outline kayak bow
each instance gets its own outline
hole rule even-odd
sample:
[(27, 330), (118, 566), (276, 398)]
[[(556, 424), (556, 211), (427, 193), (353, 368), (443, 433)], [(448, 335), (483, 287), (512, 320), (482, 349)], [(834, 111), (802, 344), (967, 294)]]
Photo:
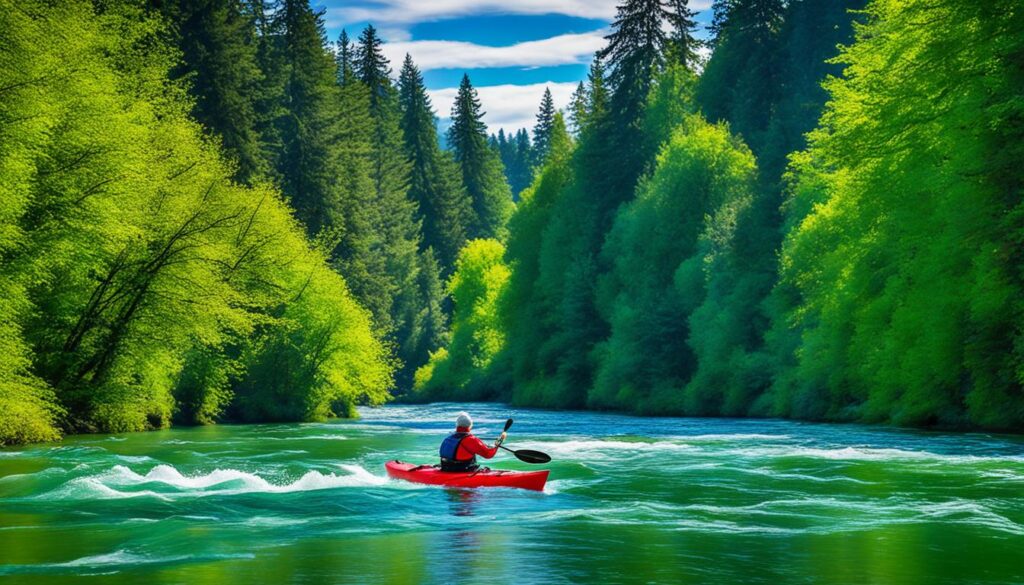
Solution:
[(467, 488), (486, 487), (510, 487), (542, 491), (547, 480), (549, 470), (525, 472), (506, 470), (492, 470), (484, 468), (469, 472), (444, 472), (432, 465), (417, 465), (394, 460), (385, 463), (386, 471), (390, 477), (417, 483)]

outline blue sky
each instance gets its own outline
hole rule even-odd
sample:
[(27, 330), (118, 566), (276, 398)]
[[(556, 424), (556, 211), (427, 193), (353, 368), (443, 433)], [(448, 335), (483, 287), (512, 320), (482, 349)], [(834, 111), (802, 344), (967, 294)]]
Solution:
[[(614, 16), (616, 0), (313, 0), (314, 5), (325, 9), (329, 40), (336, 40), (343, 27), (355, 38), (370, 21), (386, 41), (385, 50), (396, 72), (405, 53), (409, 52), (423, 73), (435, 107), (444, 124), (463, 72), (467, 72), (479, 92), (490, 131), (504, 128), (507, 132), (532, 127), (535, 113), (545, 87), (550, 87), (557, 107), (565, 107), (577, 83), (585, 77), (593, 53), (604, 45), (603, 39)], [(710, 0), (690, 0), (691, 8), (701, 11), (697, 19), (706, 25), (710, 20)]]

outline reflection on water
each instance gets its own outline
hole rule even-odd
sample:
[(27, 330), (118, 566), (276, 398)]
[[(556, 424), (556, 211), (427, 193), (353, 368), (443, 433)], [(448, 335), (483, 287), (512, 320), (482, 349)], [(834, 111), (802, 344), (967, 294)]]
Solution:
[(483, 495), (480, 490), (474, 489), (446, 489), (443, 489), (448, 496), (451, 503), (451, 513), (455, 516), (473, 516), (475, 507), (480, 501)]
[[(915, 584), (1024, 583), (1024, 444), (1019, 437), (922, 433), (870, 427), (748, 420), (654, 419), (603, 414), (512, 410), (504, 405), (392, 406), (363, 412), (363, 419), (320, 424), (232, 425), (110, 436), (73, 437), (60, 444), (0, 450), (0, 575), (2, 583), (352, 583), (782, 583), (786, 582)], [(382, 466), (389, 459), (431, 463), (456, 411), (468, 408), (482, 437), (496, 436), (508, 415), (516, 418), (507, 445), (547, 452), (553, 457), (547, 491), (449, 489), (388, 480)], [(488, 463), (493, 468), (532, 469), (504, 453)]]

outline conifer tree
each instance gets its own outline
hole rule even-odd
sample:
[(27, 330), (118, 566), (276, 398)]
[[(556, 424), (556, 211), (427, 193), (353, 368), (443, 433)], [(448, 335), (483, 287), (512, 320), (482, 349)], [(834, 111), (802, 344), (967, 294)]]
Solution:
[(606, 37), (608, 44), (598, 55), (611, 65), (611, 82), (614, 89), (611, 105), (615, 116), (622, 118), (622, 122), (628, 125), (639, 117), (641, 105), (645, 100), (654, 76), (664, 64), (664, 52), (669, 40), (663, 23), (672, 17), (673, 13), (665, 8), (663, 0), (628, 0), (618, 6), (616, 17), (612, 24), (613, 32)]
[(399, 100), (402, 114), (401, 125), (405, 143), (405, 154), (411, 162), (409, 198), (417, 203), (423, 230), (421, 246), (424, 250), (433, 249), (432, 258), (436, 255), (443, 274), (450, 274), (459, 251), (466, 241), (467, 225), (470, 218), (471, 208), (459, 171), (450, 154), (441, 150), (438, 143), (435, 115), (420, 72), (413, 62), (411, 56), (407, 55), (402, 67), (399, 82)]
[(464, 73), (452, 111), (452, 123), (448, 131), (448, 142), (462, 171), (463, 181), (472, 202), (473, 218), (468, 235), (470, 239), (485, 238), (503, 238), (506, 230), (505, 225), (511, 213), (513, 205), (509, 184), (505, 177), (500, 158), (489, 146), (480, 102), (467, 74)]
[(671, 26), (672, 32), (668, 42), (668, 58), (681, 64), (691, 71), (695, 71), (699, 60), (698, 50), (703, 46), (703, 42), (694, 35), (699, 25), (696, 20), (697, 12), (689, 8), (689, 0), (669, 0), (668, 4), (670, 9), (667, 15), (667, 20)]
[(785, 5), (782, 0), (718, 0), (714, 5), (716, 18), (715, 51), (704, 72), (698, 94), (698, 101), (710, 121), (728, 120), (735, 131), (744, 138), (756, 155), (760, 156), (768, 142), (774, 107), (785, 92), (782, 85), (783, 49), (780, 34)]
[(418, 364), (414, 356), (420, 335), (418, 313), (423, 302), (418, 284), (422, 268), (420, 264), (421, 226), (417, 202), (409, 198), (411, 164), (406, 150), (407, 146), (400, 124), (402, 115), (399, 103), (399, 95), (390, 78), (390, 65), (382, 50), (382, 42), (372, 25), (366, 27), (354, 52), (355, 71), (360, 83), (368, 91), (371, 128), (369, 153), (376, 235), (381, 264), (386, 283), (378, 293), (380, 307), (388, 309), (375, 313), (376, 323), (392, 340), (403, 365), (396, 377), (400, 385), (407, 383)]
[(373, 124), (369, 108), (369, 90), (355, 76), (352, 60), (352, 44), (343, 30), (336, 45), (336, 78), (338, 82), (338, 123), (335, 151), (342, 173), (335, 178), (341, 190), (335, 206), (331, 224), (337, 243), (331, 253), (332, 265), (345, 276), (355, 297), (375, 315), (387, 312), (389, 298), (381, 292), (388, 290), (388, 278), (383, 268), (385, 264), (378, 234), (379, 210), (374, 197), (370, 158)]
[(180, 0), (169, 0), (158, 5), (161, 12), (174, 26), (175, 40), (182, 53), (181, 63), (170, 72), (172, 78), (188, 77), (191, 92), (195, 99), (192, 116), (219, 137), (228, 153), (238, 161), (237, 179), (247, 182), (266, 174), (268, 168), (261, 149), (257, 121), (256, 102), (263, 76), (257, 61), (254, 14), (242, 0), (215, 0), (199, 3)]
[(289, 74), (289, 67), (285, 54), (284, 36), (282, 32), (282, 19), (278, 18), (269, 4), (269, 0), (248, 0), (255, 25), (256, 40), (255, 44), (256, 60), (262, 75), (254, 99), (256, 130), (259, 136), (262, 158), (266, 161), (267, 173), (274, 182), (280, 185), (283, 179), (280, 170), (284, 148), (282, 133), (283, 119), (287, 114), (285, 91)]
[(404, 146), (399, 123), (400, 117), (397, 92), (390, 78), (390, 66), (382, 50), (382, 42), (372, 25), (368, 25), (361, 35), (355, 51), (355, 69), (359, 78), (369, 91), (370, 114), (374, 122), (372, 161), (374, 181), (378, 199), (389, 214), (411, 215), (412, 205), (405, 204), (410, 169), (404, 155)]
[(568, 109), (569, 121), (572, 133), (579, 137), (587, 117), (587, 102), (588, 98), (587, 89), (583, 82), (581, 81), (572, 95)]
[(354, 48), (346, 30), (343, 29), (336, 43), (335, 53), (336, 57), (338, 81), (339, 85), (346, 86), (352, 82), (355, 78), (355, 68), (353, 50)]
[(529, 163), (534, 157), (533, 153), (534, 147), (530, 139), (529, 134), (526, 129), (520, 129), (516, 132), (514, 143), (510, 143), (510, 149), (513, 153), (513, 158), (515, 162), (516, 180), (520, 191), (528, 186), (531, 180), (532, 176)]
[(536, 118), (536, 123), (533, 130), (533, 159), (531, 162), (532, 169), (543, 165), (550, 150), (550, 138), (553, 128), (556, 111), (550, 89), (546, 87), (542, 99)]
[(606, 83), (605, 70), (604, 65), (599, 55), (597, 55), (592, 62), (588, 73), (587, 100), (587, 122), (602, 118), (608, 108), (608, 91)]
[(282, 93), (283, 102), (279, 107), (287, 113), (275, 119), (281, 142), (281, 151), (276, 162), (282, 188), (311, 235), (315, 235), (329, 224), (330, 207), (341, 198), (335, 179), (343, 170), (339, 165), (333, 149), (337, 143), (337, 103), (335, 63), (324, 47), (325, 37), (322, 15), (312, 11), (306, 0), (285, 0), (275, 15), (275, 26), (282, 36), (283, 67), (287, 75)]
[(531, 166), (531, 161), (533, 156), (528, 133), (525, 129), (521, 129), (515, 133), (506, 135), (503, 129), (499, 129), (497, 136), (491, 135), (492, 147), (497, 149), (504, 167), (505, 175), (510, 187), (514, 201), (518, 202), (520, 194), (529, 185), (533, 174)]

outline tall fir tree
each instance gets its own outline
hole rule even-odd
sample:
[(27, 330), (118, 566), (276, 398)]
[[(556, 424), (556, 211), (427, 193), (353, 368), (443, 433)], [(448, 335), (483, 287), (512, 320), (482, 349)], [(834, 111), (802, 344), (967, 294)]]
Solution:
[(608, 91), (604, 64), (598, 53), (591, 64), (588, 72), (587, 87), (587, 122), (594, 120), (603, 118), (604, 115), (608, 108)]
[(689, 8), (689, 0), (669, 0), (668, 4), (670, 9), (667, 15), (667, 21), (671, 26), (672, 32), (668, 42), (668, 58), (682, 65), (692, 71), (696, 71), (698, 67), (700, 58), (699, 50), (704, 46), (704, 42), (697, 38), (695, 34), (699, 25), (696, 20), (698, 12)]
[(760, 156), (771, 137), (770, 132), (774, 109), (784, 91), (782, 83), (784, 56), (780, 34), (785, 8), (784, 0), (717, 0), (714, 5), (715, 19), (714, 54), (706, 66), (698, 91), (698, 101), (710, 121), (728, 120), (734, 131), (742, 136), (756, 155)]
[(276, 162), (282, 188), (311, 235), (315, 235), (329, 225), (331, 209), (340, 198), (336, 177), (344, 170), (339, 166), (334, 150), (337, 140), (338, 101), (334, 60), (325, 48), (325, 32), (321, 13), (314, 12), (306, 0), (285, 0), (275, 14), (275, 32), (280, 34), (280, 64), (285, 74), (282, 102), (278, 107), (285, 113), (274, 117), (281, 142), (281, 150)]
[(499, 129), (497, 136), (491, 135), (492, 145), (499, 154), (514, 201), (518, 202), (521, 192), (530, 184), (533, 174), (531, 163), (533, 154), (528, 132), (524, 129), (520, 129), (515, 134), (506, 135), (503, 129)]
[(346, 278), (355, 297), (375, 315), (388, 311), (388, 297), (380, 292), (389, 290), (389, 280), (385, 270), (385, 262), (378, 232), (380, 210), (376, 204), (370, 158), (373, 124), (369, 108), (369, 90), (355, 76), (352, 58), (352, 44), (343, 30), (335, 47), (338, 111), (338, 124), (335, 151), (342, 173), (335, 178), (341, 190), (332, 219), (332, 226), (337, 243), (330, 255), (333, 266)]
[(485, 238), (503, 239), (506, 233), (506, 223), (512, 212), (513, 203), (510, 189), (499, 155), (490, 148), (478, 96), (470, 81), (468, 74), (464, 74), (451, 113), (452, 123), (448, 130), (448, 142), (461, 168), (463, 181), (472, 202), (473, 220), (470, 225), (468, 235), (470, 239)]
[[(608, 104), (610, 132), (603, 140), (610, 144), (635, 145), (642, 142), (640, 124), (651, 87), (658, 73), (664, 68), (666, 56), (674, 38), (687, 39), (689, 31), (674, 31), (673, 26), (689, 26), (689, 12), (685, 2), (662, 0), (627, 0), (618, 7), (611, 34), (606, 37), (608, 45), (597, 54), (610, 68), (609, 80), (611, 88)], [(615, 154), (617, 172), (610, 173), (602, 190), (610, 195), (609, 209), (614, 209), (620, 201), (631, 196), (637, 179), (655, 153), (639, 148), (618, 148)]]
[(399, 77), (399, 102), (402, 116), (401, 127), (405, 142), (405, 153), (411, 164), (409, 198), (417, 203), (423, 230), (421, 248), (433, 250), (445, 277), (451, 273), (459, 251), (467, 240), (467, 225), (471, 217), (471, 206), (458, 167), (449, 153), (441, 150), (438, 143), (435, 115), (421, 73), (407, 54)]
[(575, 135), (579, 136), (587, 118), (587, 103), (588, 97), (586, 85), (581, 80), (570, 99), (570, 104), (568, 108), (569, 124), (571, 132)]
[(611, 105), (615, 116), (622, 117), (627, 124), (638, 118), (640, 107), (646, 98), (655, 75), (663, 65), (665, 48), (668, 44), (668, 35), (663, 24), (674, 14), (664, 6), (665, 0), (628, 0), (618, 6), (616, 17), (612, 24), (613, 31), (606, 37), (608, 45), (598, 53), (611, 67), (611, 82), (614, 89)]
[(536, 121), (533, 131), (533, 153), (532, 168), (543, 166), (550, 150), (550, 140), (554, 125), (556, 110), (550, 88), (546, 86), (536, 117)]
[(348, 35), (347, 30), (343, 29), (340, 34), (335, 46), (335, 52), (337, 67), (337, 74), (338, 84), (343, 87), (348, 85), (356, 79), (354, 57), (354, 47)]
[(287, 85), (290, 68), (285, 52), (285, 39), (282, 28), (283, 20), (276, 15), (270, 0), (250, 0), (250, 7), (255, 25), (256, 35), (256, 60), (263, 77), (255, 94), (256, 129), (261, 139), (260, 145), (262, 156), (267, 163), (269, 177), (277, 184), (282, 184), (283, 178), (281, 171), (284, 143), (282, 135), (283, 118), (287, 116), (285, 89)]
[(257, 43), (254, 12), (243, 0), (210, 0), (203, 2), (190, 2), (182, 0), (165, 0), (152, 3), (173, 26), (175, 41), (181, 52), (181, 63), (170, 72), (172, 78), (188, 78), (191, 92), (195, 99), (191, 115), (219, 138), (229, 155), (236, 159), (238, 165), (235, 177), (242, 182), (248, 182), (266, 175), (268, 166), (262, 151), (257, 123), (257, 102), (263, 78), (257, 58)]
[(400, 124), (401, 116), (398, 92), (390, 78), (390, 65), (382, 50), (382, 42), (372, 25), (365, 28), (354, 51), (354, 68), (359, 81), (369, 92), (369, 110), (371, 121), (370, 159), (373, 202), (377, 209), (375, 215), (379, 249), (387, 282), (380, 292), (382, 303), (388, 309), (375, 314), (377, 326), (389, 336), (403, 365), (397, 376), (398, 385), (403, 386), (411, 382), (412, 372), (421, 364), (415, 363), (417, 341), (421, 336), (418, 314), (423, 301), (419, 283), (421, 267), (421, 227), (417, 203), (409, 198), (411, 165), (406, 152), (406, 144)]

